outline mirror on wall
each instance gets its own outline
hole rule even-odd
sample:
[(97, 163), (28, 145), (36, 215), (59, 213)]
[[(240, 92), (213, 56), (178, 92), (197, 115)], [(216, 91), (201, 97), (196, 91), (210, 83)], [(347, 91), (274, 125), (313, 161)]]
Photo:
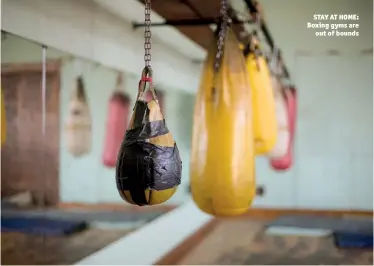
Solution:
[[(188, 172), (190, 140), (194, 99), (193, 95), (170, 91), (156, 87), (158, 98), (168, 126), (177, 142), (183, 162), (183, 180), (177, 192), (170, 200), (163, 204), (151, 207), (139, 207), (123, 202), (117, 190), (115, 180), (115, 160), (110, 145), (117, 145), (108, 134), (108, 123), (127, 124), (130, 120), (135, 99), (137, 95), (139, 78), (66, 53), (50, 47), (46, 48), (45, 77), (45, 84), (43, 80), (42, 46), (31, 41), (2, 31), (1, 55), (2, 59), (1, 90), (3, 102), (1, 165), (2, 241), (2, 262), (6, 264), (70, 264), (78, 261), (184, 203), (188, 200)], [(123, 101), (121, 107), (127, 110), (120, 115), (111, 109), (119, 106), (109, 106), (115, 92), (120, 92)]]

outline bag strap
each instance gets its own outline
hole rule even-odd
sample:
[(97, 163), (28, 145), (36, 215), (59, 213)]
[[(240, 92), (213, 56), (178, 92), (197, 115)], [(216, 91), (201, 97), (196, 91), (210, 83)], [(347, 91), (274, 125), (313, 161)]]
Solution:
[(117, 76), (116, 83), (115, 91), (123, 92), (125, 91), (124, 80), (124, 76), (122, 72), (119, 72)]
[(76, 84), (76, 95), (77, 99), (83, 102), (86, 102), (86, 96), (84, 83), (83, 76), (81, 75), (77, 77)]

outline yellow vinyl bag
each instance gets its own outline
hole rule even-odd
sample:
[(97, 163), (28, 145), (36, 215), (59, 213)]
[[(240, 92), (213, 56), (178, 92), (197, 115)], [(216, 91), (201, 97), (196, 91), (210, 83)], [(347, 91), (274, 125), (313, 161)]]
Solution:
[(228, 29), (225, 38), (222, 59), (218, 73), (214, 74), (214, 61), (216, 53), (216, 49), (211, 49), (208, 54), (195, 104), (191, 155), (190, 170), (190, 181), (192, 197), (199, 208), (206, 213), (217, 216), (233, 216), (245, 213), (250, 206), (255, 195), (255, 172), (251, 91), (244, 57), (240, 49), (239, 44), (231, 29)]
[(89, 107), (87, 101), (83, 80), (81, 76), (76, 79), (76, 87), (71, 98), (69, 105), (69, 113), (64, 127), (67, 146), (68, 152), (74, 156), (78, 157), (86, 154), (91, 151), (91, 140), (92, 136), (91, 129), (91, 117)]
[(2, 89), (1, 90), (1, 145), (3, 145), (5, 143), (6, 139), (6, 116), (4, 103), (4, 99)]
[(264, 57), (260, 55), (255, 55), (255, 52), (251, 52), (246, 56), (246, 61), (252, 94), (253, 115), (255, 151), (257, 155), (265, 154), (271, 150), (275, 145), (277, 138), (277, 123), (273, 90), (271, 80), (270, 72), (268, 68), (267, 63)]

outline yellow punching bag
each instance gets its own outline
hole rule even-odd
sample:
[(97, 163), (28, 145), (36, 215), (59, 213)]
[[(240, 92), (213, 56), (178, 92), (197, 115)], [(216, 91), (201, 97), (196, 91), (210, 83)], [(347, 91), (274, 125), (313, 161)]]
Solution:
[(1, 88), (1, 145), (3, 145), (5, 143), (6, 139), (6, 118), (4, 102), (3, 93)]
[(199, 90), (196, 97), (194, 117), (190, 170), (190, 183), (193, 200), (201, 210), (209, 214), (219, 216), (229, 216), (238, 215), (246, 212), (250, 206), (255, 195), (255, 173), (251, 92), (247, 74), (244, 56), (239, 48), (239, 44), (231, 29), (228, 29), (224, 40), (222, 59), (218, 73), (214, 74), (214, 61), (216, 53), (215, 49), (210, 49), (205, 65)]
[(252, 97), (253, 113), (255, 152), (258, 155), (264, 154), (272, 150), (276, 143), (277, 137), (277, 123), (273, 90), (271, 80), (270, 72), (265, 58), (254, 51), (248, 51), (246, 57), (246, 63), (248, 70), (248, 74), (252, 91)]

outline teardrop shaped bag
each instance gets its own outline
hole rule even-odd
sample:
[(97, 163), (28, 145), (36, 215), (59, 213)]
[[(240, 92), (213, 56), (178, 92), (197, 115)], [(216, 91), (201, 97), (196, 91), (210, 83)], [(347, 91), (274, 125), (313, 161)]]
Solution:
[[(117, 188), (122, 199), (131, 204), (142, 206), (160, 204), (170, 199), (177, 189), (177, 187), (181, 182), (182, 163), (176, 143), (173, 138), (167, 127), (159, 106), (156, 95), (151, 84), (151, 70), (146, 67), (143, 71), (142, 79), (139, 84), (139, 93), (135, 104), (134, 111), (119, 153), (116, 168), (116, 176)], [(153, 99), (148, 102), (143, 99), (146, 81), (150, 83), (150, 88), (153, 94)]]
[(297, 110), (297, 106), (296, 89), (292, 87), (286, 89), (286, 97), (288, 117), (289, 121), (290, 135), (290, 140), (287, 153), (285, 156), (278, 159), (273, 159), (270, 161), (273, 169), (279, 171), (286, 170), (290, 168), (292, 166), (293, 162), (293, 153), (295, 137), (296, 117)]
[(106, 126), (106, 132), (103, 152), (102, 156), (102, 160), (104, 165), (111, 168), (116, 166), (117, 159), (119, 150), (122, 142), (125, 135), (128, 124), (128, 118), (130, 106), (130, 99), (128, 95), (124, 93), (122, 88), (123, 84), (122, 76), (119, 74), (117, 81), (116, 89), (113, 93), (109, 101), (108, 108), (108, 114)]
[(192, 197), (199, 208), (206, 213), (217, 216), (230, 216), (239, 215), (246, 212), (250, 206), (255, 195), (255, 168), (254, 153), (252, 107), (251, 91), (244, 57), (237, 40), (232, 30), (228, 28), (224, 41), (222, 58), (218, 72), (214, 71), (214, 60), (216, 56), (216, 41), (209, 51), (205, 64), (199, 89), (196, 98), (194, 113), (192, 144), (190, 166), (190, 181)]
[(270, 72), (266, 60), (256, 46), (255, 49), (250, 49), (249, 44), (244, 52), (246, 55), (246, 62), (252, 95), (253, 114), (255, 151), (257, 155), (265, 154), (273, 149), (276, 143), (278, 131), (273, 89), (272, 86)]
[(6, 140), (6, 115), (5, 110), (4, 99), (2, 89), (1, 90), (1, 145), (5, 145), (4, 144)]
[(91, 126), (91, 117), (84, 86), (83, 76), (79, 76), (76, 80), (76, 87), (71, 98), (69, 105), (69, 112), (66, 120), (64, 129), (65, 133), (67, 148), (68, 152), (74, 156), (78, 157), (86, 154), (91, 151), (91, 141), (92, 137)]
[(273, 149), (268, 153), (268, 157), (272, 159), (277, 159), (282, 157), (287, 154), (290, 138), (289, 125), (286, 102), (284, 95), (282, 91), (281, 85), (276, 77), (273, 77), (272, 79), (274, 91), (275, 104), (276, 108), (276, 113), (278, 128), (277, 140), (275, 145)]

